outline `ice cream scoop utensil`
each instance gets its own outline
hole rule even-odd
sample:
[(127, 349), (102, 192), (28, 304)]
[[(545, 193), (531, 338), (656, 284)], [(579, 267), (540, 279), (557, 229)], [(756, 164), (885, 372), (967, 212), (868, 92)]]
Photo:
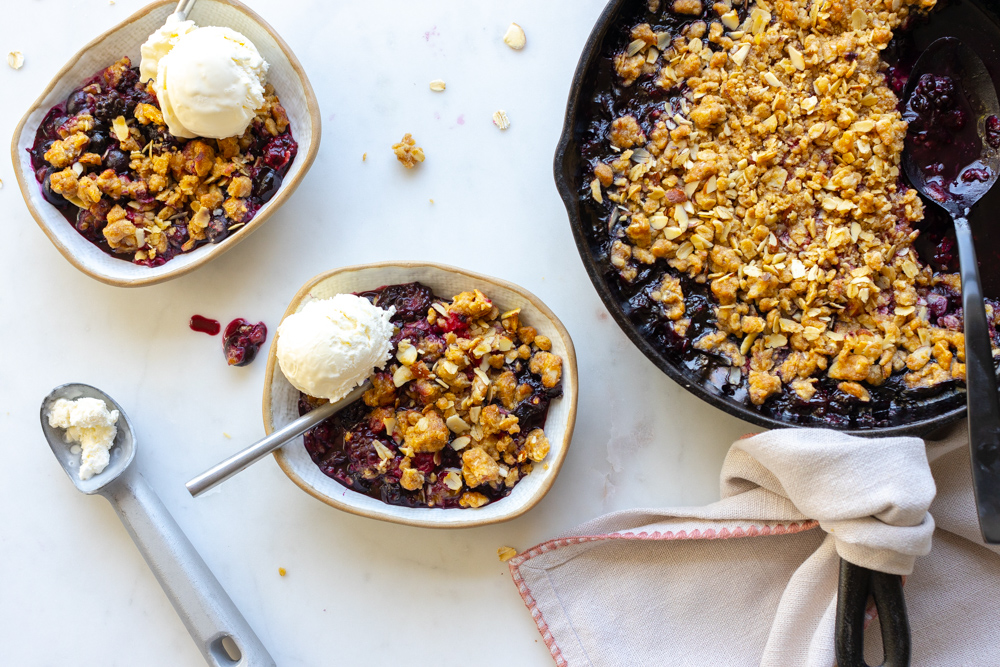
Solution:
[(179, 0), (178, 5), (172, 15), (176, 20), (181, 21), (186, 20), (189, 13), (195, 4), (197, 0)]
[(290, 440), (304, 433), (359, 399), (371, 386), (370, 381), (365, 382), (339, 401), (325, 404), (304, 415), (191, 480), (185, 485), (191, 494), (196, 497), (245, 469), (265, 456), (278, 449)]
[[(132, 464), (137, 446), (132, 425), (124, 410), (108, 395), (93, 387), (83, 384), (68, 384), (55, 388), (43, 401), (41, 407), (41, 426), (52, 451), (72, 482), (82, 493), (102, 495), (110, 502), (209, 665), (213, 667), (275, 667), (275, 662), (214, 575), (152, 489)], [(53, 403), (60, 398), (74, 400), (83, 397), (102, 399), (109, 408), (119, 410), (116, 435), (109, 465), (100, 473), (87, 480), (79, 480), (76, 457), (63, 439), (63, 430), (49, 426), (48, 415)]]

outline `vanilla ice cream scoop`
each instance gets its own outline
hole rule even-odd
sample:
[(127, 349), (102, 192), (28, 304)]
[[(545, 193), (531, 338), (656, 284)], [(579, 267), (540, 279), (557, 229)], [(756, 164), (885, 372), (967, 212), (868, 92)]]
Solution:
[(107, 405), (100, 399), (84, 397), (72, 401), (60, 398), (52, 404), (48, 417), (50, 427), (64, 429), (64, 438), (67, 443), (80, 445), (81, 451), (81, 460), (79, 474), (80, 480), (87, 480), (103, 471), (110, 462), (110, 451), (117, 433), (116, 423), (120, 415), (118, 410), (108, 410)]
[(193, 22), (172, 20), (152, 34), (141, 49), (140, 76), (145, 80), (151, 79), (164, 119), (171, 134), (184, 138), (202, 137), (220, 139), (242, 135), (264, 103), (264, 91), (268, 66), (252, 42), (242, 34), (229, 28), (213, 26), (197, 27)]
[(353, 388), (367, 379), (375, 368), (383, 369), (391, 354), (391, 343), (394, 327), (390, 320), (396, 310), (392, 307), (387, 310), (374, 306), (368, 299), (350, 294), (338, 294), (332, 298), (309, 302), (298, 312), (287, 317), (278, 328), (277, 347), (276, 352), (279, 365), (284, 375), (295, 388), (311, 396), (336, 401), (348, 394)]

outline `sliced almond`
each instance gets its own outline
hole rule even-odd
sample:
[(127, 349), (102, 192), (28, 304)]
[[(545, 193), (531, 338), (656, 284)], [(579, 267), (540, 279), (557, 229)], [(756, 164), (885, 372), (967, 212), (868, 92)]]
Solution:
[(446, 424), (451, 431), (457, 434), (468, 432), (470, 429), (470, 425), (457, 415), (452, 415), (446, 420)]
[(129, 131), (126, 120), (124, 116), (119, 116), (112, 120), (112, 129), (117, 139), (122, 142), (129, 138)]
[(859, 8), (853, 11), (851, 15), (851, 21), (852, 29), (859, 30), (867, 24), (868, 20), (867, 12)]
[(503, 39), (504, 43), (514, 50), (522, 50), (526, 44), (526, 37), (522, 28), (517, 23), (511, 23), (504, 35)]
[(409, 339), (404, 339), (399, 342), (396, 358), (406, 366), (410, 366), (416, 362), (418, 354), (417, 350), (412, 344)]
[[(444, 477), (444, 483), (450, 489), (454, 491), (460, 490), (463, 485), (462, 477), (459, 471), (452, 469), (447, 472)], [(461, 449), (460, 447), (455, 449)]]
[(797, 50), (794, 46), (788, 44), (787, 48), (792, 65), (798, 70), (801, 71), (805, 70), (805, 63), (804, 58), (801, 52)]
[(751, 49), (751, 43), (744, 43), (730, 56), (731, 58), (737, 66), (742, 66), (749, 54)]
[(640, 52), (646, 45), (645, 41), (641, 39), (637, 39), (628, 44), (626, 51), (628, 56), (634, 56)]
[(395, 372), (393, 376), (393, 382), (395, 387), (401, 387), (414, 378), (414, 377), (409, 367), (405, 366), (400, 366)]
[(730, 30), (735, 30), (739, 25), (739, 16), (736, 10), (732, 10), (721, 15), (720, 20), (725, 27)]

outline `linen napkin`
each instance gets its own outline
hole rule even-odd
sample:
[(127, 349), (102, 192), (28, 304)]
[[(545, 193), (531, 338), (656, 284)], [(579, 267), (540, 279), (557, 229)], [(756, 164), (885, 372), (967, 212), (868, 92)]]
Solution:
[[(873, 569), (908, 576), (904, 590), (911, 628), (914, 666), (1000, 665), (1000, 549), (982, 544), (972, 494), (967, 441), (963, 423), (943, 441), (927, 444), (916, 438), (863, 439), (820, 429), (777, 430), (736, 441), (726, 457), (721, 476), (721, 501), (701, 508), (639, 509), (605, 515), (509, 560), (512, 576), (558, 666), (628, 665), (830, 667), (835, 664), (834, 635), (839, 558)], [(876, 619), (865, 632), (868, 664), (881, 664), (881, 640)]]

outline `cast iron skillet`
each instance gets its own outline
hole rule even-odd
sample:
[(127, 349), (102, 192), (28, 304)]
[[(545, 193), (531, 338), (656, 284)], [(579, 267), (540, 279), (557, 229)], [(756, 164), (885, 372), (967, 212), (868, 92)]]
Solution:
[[(904, 409), (874, 425), (853, 417), (834, 421), (817, 414), (765, 413), (721, 388), (705, 367), (658, 346), (636, 317), (630, 317), (632, 292), (622, 284), (608, 258), (607, 213), (593, 202), (581, 203), (592, 178), (589, 165), (580, 157), (584, 145), (594, 137), (591, 115), (595, 98), (608, 84), (606, 50), (620, 44), (619, 27), (637, 24), (645, 12), (646, 0), (611, 0), (602, 12), (585, 46), (571, 85), (563, 131), (555, 155), (555, 182), (568, 211), (574, 238), (588, 274), (611, 315), (634, 344), (663, 372), (704, 401), (734, 416), (768, 429), (792, 426), (833, 428), (860, 435), (875, 436), (914, 435), (923, 436), (965, 416), (965, 389), (954, 385), (935, 395), (923, 396), (911, 391), (890, 403), (902, 405)], [(922, 49), (939, 36), (954, 35), (961, 38), (982, 56), (995, 79), (1000, 80), (1000, 56), (995, 45), (1000, 44), (1000, 20), (996, 19), (1000, 0), (939, 0), (939, 5), (949, 5), (906, 32), (916, 49)], [(982, 212), (1000, 208), (1000, 188), (995, 188), (969, 216), (976, 234), (986, 294), (1000, 296), (1000, 236), (994, 239)], [(889, 405), (884, 396), (892, 389), (882, 388), (873, 391), (873, 404)], [(661, 5), (668, 6), (672, 0), (662, 0)]]
[[(608, 310), (631, 341), (667, 375), (700, 398), (730, 414), (763, 427), (809, 426), (832, 427), (866, 436), (925, 435), (965, 416), (965, 394), (959, 386), (907, 409), (899, 418), (885, 425), (829, 423), (821, 419), (780, 419), (767, 415), (725, 393), (702, 372), (656, 346), (628, 314), (629, 299), (608, 260), (605, 215), (595, 205), (583, 205), (591, 167), (580, 157), (583, 144), (594, 136), (590, 117), (595, 95), (602, 93), (600, 73), (610, 67), (604, 56), (611, 40), (622, 40), (617, 29), (637, 24), (647, 0), (611, 0), (602, 12), (585, 46), (571, 85), (563, 131), (555, 153), (555, 182), (568, 211), (574, 238), (588, 274)], [(879, 613), (886, 667), (903, 667), (910, 662), (910, 634), (900, 577), (866, 569), (841, 560), (835, 640), (838, 664), (842, 667), (867, 667), (863, 657), (865, 610), (870, 595)], [(980, 54), (995, 80), (1000, 72), (1000, 56), (995, 45), (1000, 44), (1000, 0), (938, 0), (938, 8), (930, 19), (908, 27), (909, 51), (918, 53), (940, 36), (957, 36)], [(1000, 206), (1000, 189), (995, 188), (970, 217), (980, 253), (985, 294), (1000, 296), (1000, 238), (995, 238), (982, 214)], [(666, 7), (672, 0), (660, 1)], [(887, 60), (896, 56), (885, 53)]]

